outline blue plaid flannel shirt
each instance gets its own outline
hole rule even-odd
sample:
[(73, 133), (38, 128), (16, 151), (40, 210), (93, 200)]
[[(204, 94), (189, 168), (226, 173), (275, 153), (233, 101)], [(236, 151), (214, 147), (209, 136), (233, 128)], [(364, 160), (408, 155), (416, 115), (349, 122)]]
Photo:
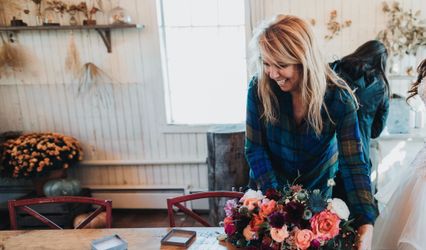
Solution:
[(278, 124), (266, 124), (261, 117), (262, 106), (257, 93), (257, 81), (254, 77), (249, 85), (247, 103), (245, 154), (250, 167), (250, 177), (263, 191), (270, 187), (279, 188), (289, 183), (301, 184), (305, 188), (312, 190), (319, 189), (329, 197), (331, 196), (331, 187), (326, 185), (330, 178), (334, 178), (339, 164), (348, 198), (352, 217), (357, 219), (357, 224), (373, 224), (378, 214), (371, 191), (371, 185), (368, 165), (363, 156), (356, 107), (353, 99), (346, 91), (336, 87), (328, 87), (324, 99), (327, 108), (333, 122), (328, 117), (326, 112), (322, 109), (323, 130), (319, 138), (304, 120), (298, 127), (293, 118), (291, 94), (281, 91), (274, 83), (272, 87), (279, 103), (280, 115)]

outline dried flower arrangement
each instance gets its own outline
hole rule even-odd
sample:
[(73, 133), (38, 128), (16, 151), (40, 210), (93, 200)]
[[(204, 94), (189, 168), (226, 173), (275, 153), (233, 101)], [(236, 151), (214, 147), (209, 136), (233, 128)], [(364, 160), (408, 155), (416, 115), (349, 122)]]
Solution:
[(382, 9), (389, 19), (385, 29), (380, 31), (377, 38), (383, 42), (389, 51), (391, 55), (401, 57), (406, 54), (409, 55), (416, 55), (419, 48), (426, 45), (426, 28), (424, 20), (418, 20), (421, 13), (419, 10), (414, 13), (411, 9), (407, 11), (402, 8), (398, 2), (393, 2), (390, 6), (387, 2), (383, 2), (383, 7)]
[(10, 139), (3, 144), (3, 152), (1, 160), (4, 168), (3, 172), (5, 176), (17, 178), (23, 178), (36, 177), (45, 175), (48, 171), (56, 169), (66, 169), (82, 159), (83, 155), (82, 149), (79, 142), (75, 138), (56, 133), (30, 133), (32, 134), (23, 135), (15, 139)]
[(342, 23), (339, 23), (337, 20), (337, 12), (338, 11), (334, 10), (330, 12), (330, 18), (328, 22), (327, 23), (327, 30), (331, 32), (330, 34), (325, 36), (326, 41), (327, 40), (331, 40), (332, 39), (339, 34), (342, 30), (343, 29), (351, 26), (352, 22), (351, 20), (346, 20)]
[(67, 12), (68, 8), (67, 4), (61, 1), (55, 0), (51, 1), (47, 1), (46, 3), (47, 7), (45, 10), (49, 9), (55, 11), (56, 13), (60, 13), (61, 15)]
[(8, 76), (13, 72), (21, 71), (22, 72), (27, 63), (27, 60), (22, 48), (20, 48), (19, 44), (15, 42), (13, 43), (5, 39), (2, 33), (0, 33), (0, 40), (1, 44), (0, 49), (0, 78), (4, 76)]
[(93, 63), (89, 62), (84, 64), (80, 72), (78, 91), (79, 94), (92, 92), (95, 96), (99, 99), (100, 103), (107, 107), (109, 106), (112, 100), (112, 78), (101, 69)]
[(96, 4), (92, 4), (92, 7), (88, 7), (88, 6), (86, 2), (80, 2), (79, 4), (75, 5), (70, 5), (68, 9), (68, 12), (74, 11), (75, 12), (80, 12), (84, 15), (86, 19), (84, 23), (84, 24), (89, 25), (91, 25), (96, 24), (95, 15), (98, 11), (101, 11), (102, 4), (100, 4), (98, 3), (102, 1), (97, 1), (97, 6)]

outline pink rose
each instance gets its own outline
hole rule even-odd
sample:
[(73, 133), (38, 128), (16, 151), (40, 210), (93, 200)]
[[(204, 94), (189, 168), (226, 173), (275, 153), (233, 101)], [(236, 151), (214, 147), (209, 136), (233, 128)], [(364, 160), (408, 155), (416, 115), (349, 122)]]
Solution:
[(311, 230), (305, 229), (301, 230), (299, 230), (295, 232), (295, 243), (298, 248), (302, 250), (308, 249), (311, 243), (311, 242), (314, 238), (314, 234)]
[(287, 226), (285, 225), (281, 228), (271, 228), (270, 230), (271, 238), (275, 241), (279, 243), (283, 242), (288, 236), (289, 238), (289, 234), (287, 230)]
[(326, 241), (331, 239), (338, 235), (340, 230), (339, 225), (341, 220), (340, 219), (336, 214), (331, 212), (327, 210), (325, 210), (321, 212), (316, 214), (310, 219), (312, 231), (314, 233), (315, 237)]

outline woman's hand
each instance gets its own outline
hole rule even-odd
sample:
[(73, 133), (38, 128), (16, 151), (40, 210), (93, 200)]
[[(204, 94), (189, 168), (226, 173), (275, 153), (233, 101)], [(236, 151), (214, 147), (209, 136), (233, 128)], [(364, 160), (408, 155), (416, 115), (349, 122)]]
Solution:
[(369, 224), (364, 224), (358, 228), (358, 232), (359, 236), (357, 250), (371, 250), (372, 248), (373, 227), (373, 226)]

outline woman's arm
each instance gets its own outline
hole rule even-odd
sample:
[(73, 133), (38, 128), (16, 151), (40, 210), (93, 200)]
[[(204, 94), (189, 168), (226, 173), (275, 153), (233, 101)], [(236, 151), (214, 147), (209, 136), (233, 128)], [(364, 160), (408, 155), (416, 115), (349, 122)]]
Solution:
[(375, 114), (371, 129), (371, 138), (375, 138), (379, 137), (384, 128), (386, 124), (386, 122), (389, 112), (389, 98), (387, 94), (385, 93), (384, 97)]
[(268, 188), (278, 188), (278, 183), (272, 167), (271, 162), (265, 149), (266, 145), (266, 137), (263, 124), (260, 118), (259, 103), (260, 102), (257, 93), (257, 86), (256, 79), (253, 77), (249, 85), (247, 100), (246, 132), (245, 151), (245, 155), (251, 170), (251, 178), (259, 185), (262, 190), (266, 190)]
[(359, 226), (361, 237), (367, 245), (370, 240), (367, 239), (371, 232), (369, 224), (372, 226), (378, 214), (371, 191), (371, 184), (369, 174), (368, 165), (363, 153), (359, 127), (354, 99), (344, 91), (340, 105), (335, 105), (341, 109), (335, 109), (338, 114), (338, 120), (336, 130), (339, 149), (339, 166), (347, 195), (351, 212), (356, 220), (356, 224)]

